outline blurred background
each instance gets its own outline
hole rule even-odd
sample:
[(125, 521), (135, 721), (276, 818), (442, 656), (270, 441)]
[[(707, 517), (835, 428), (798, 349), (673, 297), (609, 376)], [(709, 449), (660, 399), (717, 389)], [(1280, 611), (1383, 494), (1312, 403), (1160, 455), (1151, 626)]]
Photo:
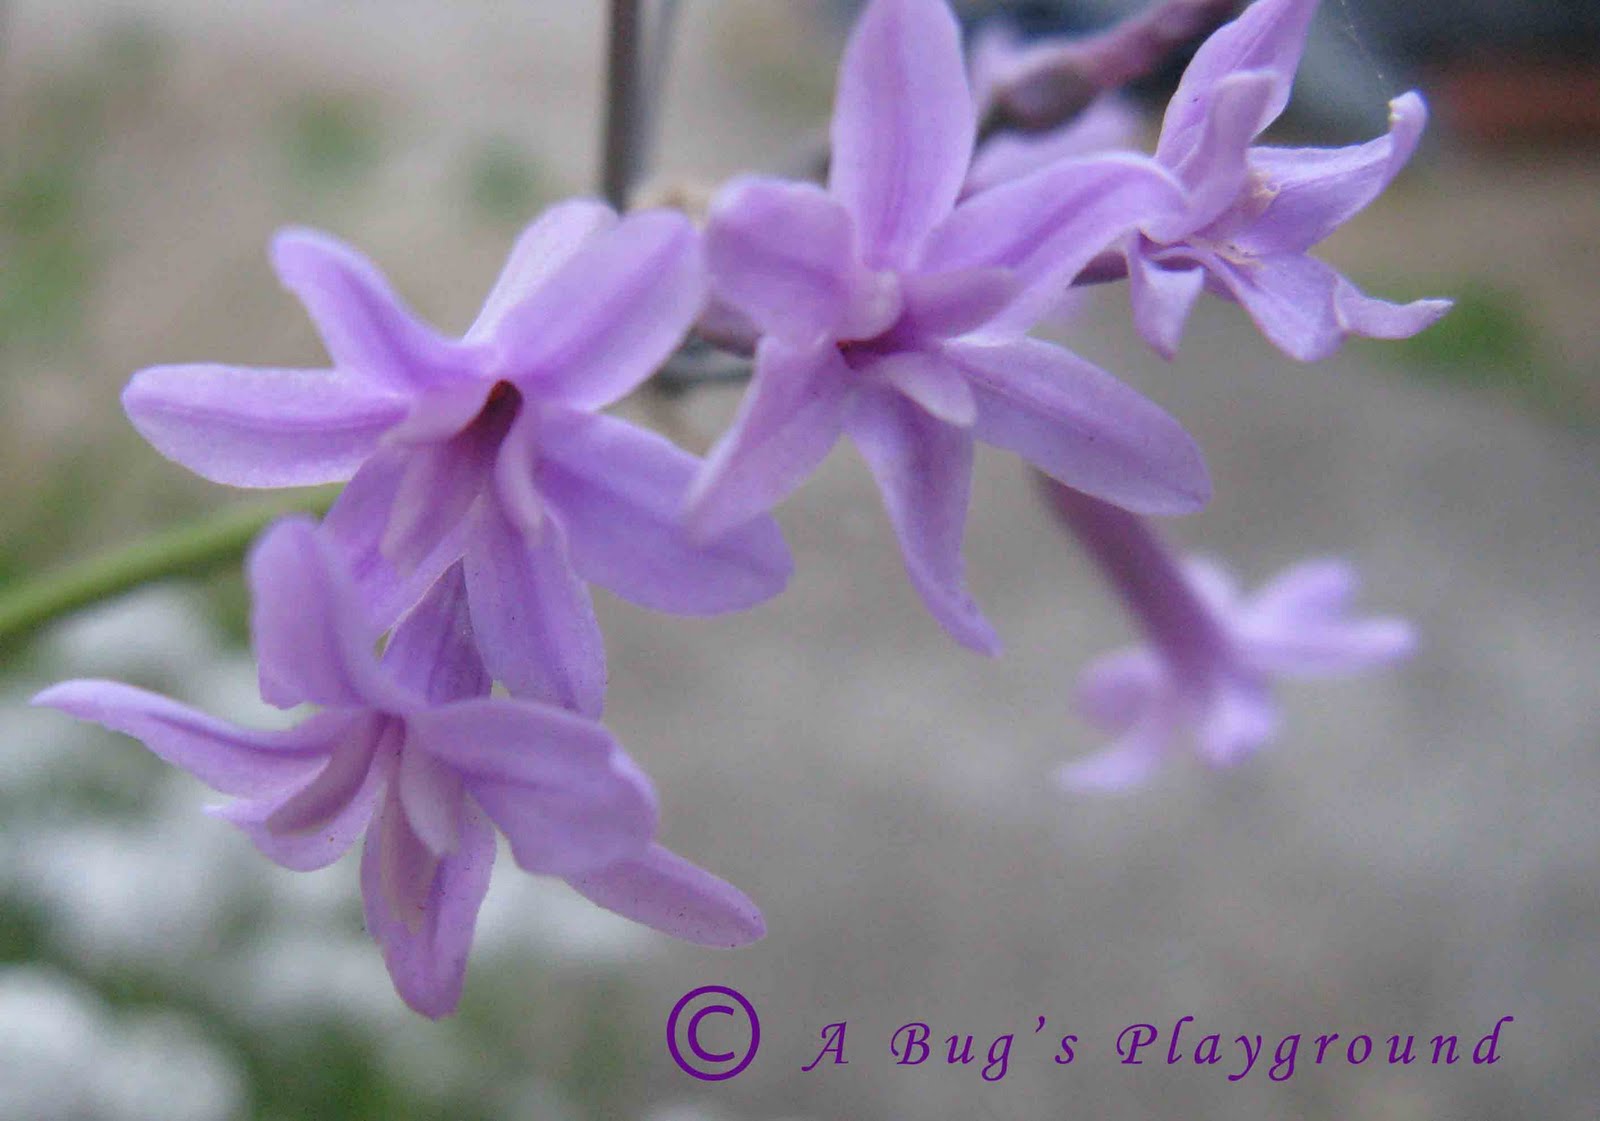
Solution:
[[(731, 956), (668, 943), (502, 863), (484, 913), (460, 1017), (434, 1026), (403, 1008), (361, 926), (353, 863), (305, 876), (277, 870), (200, 809), (208, 795), (129, 742), (23, 706), (32, 691), (63, 676), (120, 676), (242, 720), (273, 719), (255, 699), (238, 573), (147, 590), (0, 654), (0, 1119), (707, 1120), (1104, 1117), (1427, 1119), (1591, 1118), (1600, 1093), (1600, 721), (1594, 699), (1600, 612), (1600, 331), (1600, 19), (1596, 5), (1336, 0), (1324, 6), (1285, 139), (1337, 143), (1379, 131), (1386, 99), (1417, 84), (1436, 111), (1427, 146), (1389, 193), (1321, 250), (1375, 295), (1456, 297), (1456, 311), (1426, 335), (1402, 344), (1358, 344), (1312, 368), (1270, 350), (1234, 306), (1204, 303), (1174, 364), (1139, 347), (1120, 291), (1097, 292), (1057, 335), (1178, 414), (1207, 450), (1219, 495), (1209, 512), (1169, 526), (1175, 540), (1222, 558), (1251, 584), (1305, 555), (1348, 554), (1368, 577), (1364, 605), (1417, 622), (1424, 646), (1399, 673), (1286, 691), (1286, 733), (1269, 753), (1225, 775), (1181, 764), (1145, 791), (1112, 800), (1064, 799), (1043, 779), (1097, 742), (1065, 703), (1078, 668), (1131, 635), (1094, 573), (1048, 520), (1014, 459), (981, 455), (967, 548), (973, 588), (1007, 642), (1007, 657), (986, 663), (947, 642), (914, 598), (866, 471), (846, 448), (780, 513), (799, 562), (789, 593), (737, 619), (672, 620), (601, 597), (612, 672), (608, 722), (659, 783), (666, 842), (746, 889), (763, 905), (772, 934)], [(263, 247), (282, 223), (318, 224), (368, 251), (424, 316), (453, 331), (470, 321), (514, 233), (550, 200), (591, 189), (597, 163), (602, 3), (0, 0), (0, 583), (239, 501), (158, 458), (123, 421), (116, 394), (134, 368), (184, 360), (313, 366), (324, 359), (304, 315), (273, 280)], [(825, 118), (849, 6), (790, 0), (687, 1), (662, 112), (657, 184), (690, 193), (738, 169), (779, 166)], [(1111, 1042), (1123, 1026), (1186, 1016), (1194, 1034), (1355, 1033), (1480, 1036), (1509, 1014), (1495, 1066), (1302, 1066), (1284, 1083), (1209, 1068), (1117, 1065)], [(701, 1085), (667, 1058), (662, 1025), (677, 996), (703, 983), (733, 984), (762, 1012), (763, 1051), (740, 1079)], [(913, 1019), (944, 1035), (1019, 1036), (1005, 1080), (986, 1085), (974, 1067), (893, 1066), (889, 1035)], [(627, 407), (698, 451), (729, 421), (738, 393), (715, 389)], [(1032, 32), (1103, 26), (1116, 4), (969, 4), (972, 19), (1006, 8)], [(839, 1020), (849, 1021), (847, 1065), (801, 1072)], [(1074, 1065), (1054, 1067), (1045, 1035), (1082, 1039)]]

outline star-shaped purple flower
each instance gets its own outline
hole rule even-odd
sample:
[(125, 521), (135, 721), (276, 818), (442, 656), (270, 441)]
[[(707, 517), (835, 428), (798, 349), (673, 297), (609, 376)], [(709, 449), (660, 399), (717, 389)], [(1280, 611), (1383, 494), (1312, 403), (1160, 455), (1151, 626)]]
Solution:
[(1290, 568), (1250, 597), (1244, 597), (1224, 571), (1209, 562), (1191, 558), (1183, 565), (1183, 577), (1202, 610), (1185, 628), (1157, 634), (1149, 644), (1109, 655), (1092, 664), (1079, 679), (1078, 706), (1086, 718), (1117, 741), (1105, 750), (1062, 767), (1057, 776), (1064, 788), (1082, 791), (1118, 790), (1140, 783), (1188, 739), (1205, 762), (1215, 766), (1232, 765), (1261, 747), (1278, 732), (1278, 712), (1270, 687), (1279, 679), (1345, 675), (1383, 666), (1407, 656), (1415, 646), (1412, 627), (1397, 618), (1348, 618), (1358, 581), (1352, 567), (1336, 559), (1308, 561)]
[(498, 829), (507, 836), (515, 863), (529, 872), (560, 876), (601, 905), (681, 938), (713, 946), (743, 945), (765, 933), (758, 909), (736, 889), (653, 843), (658, 810), (650, 782), (597, 722), (550, 704), (488, 697), (489, 677), (477, 654), (461, 565), (453, 565), (397, 628), (379, 661), (372, 654), (374, 635), (334, 548), (308, 519), (292, 518), (271, 527), (252, 551), (248, 571), (254, 597), (252, 622), (263, 687), (284, 704), (314, 703), (324, 710), (287, 731), (262, 732), (238, 728), (146, 691), (110, 681), (72, 680), (43, 691), (33, 701), (141, 739), (153, 753), (238, 800), (215, 811), (244, 830), (267, 857), (292, 870), (310, 870), (331, 864), (365, 831), (361, 876), (368, 929), (380, 944), (396, 988), (415, 1010), (434, 1018), (452, 1012), (458, 1003), (477, 914), (489, 883)]
[(1239, 18), (1216, 31), (1195, 54), (1169, 104), (1155, 155), (1189, 190), (1185, 207), (1143, 223), (1125, 248), (1134, 322), (1151, 347), (1171, 358), (1189, 312), (1202, 287), (1240, 302), (1269, 341), (1294, 359), (1311, 362), (1328, 356), (1350, 335), (1389, 339), (1410, 337), (1448, 311), (1448, 300), (1429, 299), (1398, 305), (1366, 296), (1332, 267), (1308, 255), (1309, 250), (1376, 198), (1411, 157), (1426, 122), (1426, 106), (1414, 91), (1391, 101), (1389, 134), (1366, 143), (1337, 149), (1254, 147), (1251, 142), (1284, 110), (1317, 0), (1257, 0)]
[(1060, 164), (958, 203), (973, 153), (975, 122), (956, 20), (942, 0), (872, 0), (856, 26), (842, 62), (832, 128), (829, 188), (762, 178), (735, 180), (714, 201), (705, 238), (714, 291), (761, 332), (753, 382), (732, 428), (716, 445), (690, 496), (689, 517), (697, 533), (710, 539), (768, 509), (796, 488), (848, 432), (877, 478), (913, 583), (938, 621), (965, 646), (993, 654), (999, 641), (965, 588), (961, 547), (976, 440), (1014, 451), (1055, 477), (1114, 502), (1149, 513), (1192, 512), (1207, 501), (1210, 486), (1197, 448), (1173, 418), (1099, 369), (1053, 345), (1022, 336), (1056, 307), (1068, 282), (1092, 256), (1151, 212), (1177, 205), (1182, 189), (1156, 165), (1140, 157), (1111, 157)]
[(691, 542), (680, 522), (682, 498), (700, 462), (656, 434), (597, 412), (648, 378), (677, 346), (705, 299), (704, 267), (697, 233), (682, 215), (650, 211), (620, 219), (600, 202), (574, 201), (554, 207), (522, 235), (475, 324), (461, 340), (446, 339), (415, 319), (369, 262), (328, 236), (297, 229), (280, 234), (272, 246), (274, 267), (311, 314), (332, 358), (333, 370), (270, 370), (201, 365), (159, 367), (138, 372), (123, 395), (134, 426), (162, 453), (211, 480), (238, 486), (281, 487), (350, 480), (324, 524), (349, 560), (369, 611), (385, 627), (415, 602), (454, 561), (461, 559), (474, 629), (490, 671), (516, 696), (546, 700), (591, 716), (601, 711), (605, 679), (603, 648), (586, 580), (651, 609), (706, 615), (747, 607), (780, 592), (792, 570), (787, 548), (771, 519), (742, 519), (713, 541)]

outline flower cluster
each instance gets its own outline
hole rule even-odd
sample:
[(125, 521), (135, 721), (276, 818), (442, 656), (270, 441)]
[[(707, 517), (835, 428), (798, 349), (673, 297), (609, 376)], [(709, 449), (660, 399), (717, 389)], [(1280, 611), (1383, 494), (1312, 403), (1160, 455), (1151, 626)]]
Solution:
[[(793, 565), (771, 512), (848, 435), (875, 475), (911, 581), (937, 622), (962, 645), (993, 655), (1000, 641), (966, 589), (962, 545), (976, 443), (1011, 450), (1053, 481), (1068, 521), (1123, 589), (1166, 579), (1158, 595), (1129, 601), (1151, 619), (1158, 653), (1121, 659), (1091, 676), (1092, 713), (1137, 741), (1115, 760), (1072, 772), (1094, 786), (1141, 771), (1179, 724), (1196, 724), (1213, 758), (1259, 742), (1266, 728), (1257, 693), (1266, 673), (1322, 660), (1353, 665), (1399, 654), (1404, 636), (1341, 625), (1326, 571), (1303, 572), (1248, 607), (1166, 577), (1136, 515), (1192, 513), (1212, 490), (1199, 450), (1173, 417), (1099, 368), (1027, 333), (1110, 259), (1129, 280), (1136, 325), (1168, 356), (1202, 286), (1241, 302), (1271, 341), (1298, 359), (1324, 356), (1347, 333), (1394, 337), (1415, 332), (1444, 310), (1440, 300), (1396, 307), (1368, 298), (1304, 251), (1376, 196), (1414, 149), (1424, 113), (1415, 93), (1396, 100), (1391, 134), (1351, 150), (1282, 150), (1249, 145), (1284, 106), (1313, 0), (1260, 0), (1209, 39), (1182, 80), (1154, 156), (1111, 150), (1123, 120), (1103, 103), (1053, 138), (978, 141), (1006, 67), (970, 81), (958, 23), (943, 0), (872, 0), (855, 28), (841, 64), (826, 185), (746, 176), (720, 190), (702, 230), (674, 211), (619, 213), (588, 199), (555, 205), (522, 234), (474, 325), (457, 340), (420, 323), (367, 260), (325, 234), (290, 229), (273, 241), (272, 264), (316, 324), (332, 364), (320, 370), (165, 365), (135, 374), (122, 399), (131, 422), (160, 453), (213, 481), (242, 488), (347, 484), (322, 523), (292, 517), (266, 531), (248, 560), (261, 694), (270, 704), (321, 708), (289, 732), (249, 732), (116, 682), (68, 681), (36, 700), (128, 734), (236, 801), (220, 810), (270, 858), (294, 870), (328, 865), (365, 833), (361, 878), (367, 921), (404, 999), (431, 1017), (453, 1011), (500, 831), (521, 869), (563, 878), (596, 903), (698, 944), (735, 947), (763, 935), (761, 914), (741, 892), (659, 845), (651, 783), (601, 725), (607, 668), (589, 584), (656, 611), (708, 615), (745, 609), (782, 591)], [(736, 419), (703, 462), (661, 437), (602, 411), (651, 378), (696, 327), (714, 321), (753, 350), (753, 380)]]

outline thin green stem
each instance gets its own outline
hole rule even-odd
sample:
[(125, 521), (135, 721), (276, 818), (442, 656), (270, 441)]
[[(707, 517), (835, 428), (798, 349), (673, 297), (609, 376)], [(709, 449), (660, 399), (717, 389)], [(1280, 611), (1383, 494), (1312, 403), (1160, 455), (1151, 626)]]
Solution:
[(335, 495), (321, 492), (294, 505), (282, 502), (229, 507), (197, 523), (179, 527), (27, 581), (0, 594), (0, 648), (7, 648), (52, 622), (74, 612), (161, 579), (201, 575), (240, 562), (257, 534), (274, 519), (290, 512), (324, 513)]

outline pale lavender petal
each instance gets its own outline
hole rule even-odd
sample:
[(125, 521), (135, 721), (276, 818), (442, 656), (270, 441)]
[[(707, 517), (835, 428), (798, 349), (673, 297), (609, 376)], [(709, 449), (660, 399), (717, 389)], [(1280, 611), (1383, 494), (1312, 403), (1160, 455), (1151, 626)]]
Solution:
[(1247, 618), (1264, 623), (1307, 621), (1324, 622), (1333, 621), (1348, 611), (1360, 586), (1359, 574), (1351, 564), (1339, 558), (1319, 558), (1300, 562), (1280, 573), (1254, 593), (1247, 607)]
[(580, 788), (605, 784), (621, 748), (600, 723), (558, 706), (537, 702), (485, 696), (413, 711), (406, 719), (406, 752), (423, 751), (470, 779), (531, 786)]
[(1255, 681), (1227, 679), (1217, 685), (1196, 733), (1201, 756), (1215, 766), (1230, 766), (1238, 763), (1261, 747), (1276, 734), (1279, 721), (1278, 710), (1265, 686)]
[(1251, 624), (1241, 629), (1242, 652), (1251, 666), (1261, 671), (1289, 677), (1326, 677), (1350, 675), (1405, 659), (1416, 650), (1416, 632), (1410, 623), (1400, 619), (1376, 617), (1331, 623), (1305, 622), (1298, 626), (1280, 625), (1269, 628)]
[(410, 828), (427, 848), (436, 855), (446, 856), (458, 847), (463, 826), (464, 792), (461, 778), (454, 768), (436, 756), (424, 750), (401, 750), (394, 786)]
[[(375, 759), (370, 749), (364, 754), (370, 764), (362, 771), (359, 785), (345, 791), (343, 800), (323, 806), (327, 813), (311, 827), (300, 829), (274, 828), (271, 822), (285, 820), (285, 813), (297, 817), (307, 803), (296, 804), (320, 778), (320, 774), (304, 787), (279, 796), (242, 801), (206, 809), (210, 814), (233, 823), (247, 834), (258, 850), (274, 862), (293, 871), (309, 871), (328, 866), (342, 856), (367, 827), (375, 811), (388, 771), (392, 769), (392, 755), (388, 747), (380, 747), (380, 756)], [(370, 744), (388, 722), (371, 721), (355, 732)]]
[(1136, 647), (1100, 657), (1082, 671), (1077, 682), (1076, 707), (1086, 719), (1105, 732), (1121, 736), (1149, 714), (1164, 683), (1164, 674), (1158, 658), (1146, 647)]
[(321, 831), (328, 823), (337, 819), (367, 783), (380, 738), (392, 734), (387, 720), (375, 719), (366, 724), (367, 733), (349, 737), (337, 747), (320, 771), (303, 787), (278, 803), (262, 824), (270, 832), (281, 835)]
[(974, 444), (969, 431), (940, 421), (900, 395), (879, 391), (861, 394), (848, 420), (849, 432), (875, 476), (900, 545), (910, 579), (935, 619), (960, 643), (977, 652), (994, 656), (1001, 650), (997, 636), (966, 589), (962, 542), (970, 495)]
[(1211, 109), (1216, 88), (1232, 74), (1248, 71), (1264, 71), (1273, 78), (1271, 97), (1262, 104), (1256, 133), (1278, 117), (1286, 104), (1318, 0), (1256, 0), (1236, 19), (1215, 31), (1195, 53), (1168, 105), (1156, 154), (1164, 162), (1175, 167), (1192, 151)]
[(619, 220), (615, 211), (601, 201), (589, 199), (572, 199), (556, 204), (548, 209), (519, 236), (477, 318), (464, 337), (468, 341), (492, 339), (509, 312), (520, 303), (528, 299), (574, 256), (591, 237), (614, 227)]
[(1175, 356), (1184, 326), (1195, 302), (1204, 287), (1205, 271), (1198, 267), (1168, 269), (1150, 260), (1136, 246), (1127, 253), (1129, 292), (1134, 324), (1143, 339), (1158, 353), (1170, 360)]
[(242, 487), (277, 487), (311, 485), (347, 480), (373, 452), (382, 436), (405, 416), (408, 401), (382, 385), (333, 370), (259, 369), (207, 365), (149, 367), (136, 373), (121, 395), (124, 408), (135, 429), (164, 456), (215, 482)]
[(1016, 299), (1020, 292), (1020, 285), (1014, 273), (1008, 268), (978, 268), (945, 272), (912, 274), (903, 279), (903, 314), (896, 326), (896, 338), (903, 334), (912, 338), (948, 337), (962, 335), (976, 330), (991, 320)]
[(841, 434), (848, 403), (860, 380), (842, 359), (836, 346), (827, 342), (800, 349), (768, 337), (758, 347), (753, 378), (730, 429), (717, 442), (686, 497), (685, 509), (690, 528), (697, 538), (708, 541), (768, 511), (794, 490), (821, 464)]
[(804, 344), (823, 336), (833, 339), (873, 338), (893, 324), (900, 307), (894, 274), (869, 271), (859, 261), (853, 220), (842, 205), (816, 185), (750, 177), (734, 180), (720, 191), (711, 208), (705, 235), (706, 255), (714, 289), (720, 298), (747, 316), (763, 332)]
[(977, 415), (977, 404), (972, 391), (961, 371), (937, 354), (913, 349), (891, 354), (867, 366), (864, 372), (880, 380), (915, 403), (930, 415), (949, 424), (965, 428), (973, 426)]
[(369, 833), (363, 852), (361, 871), (365, 920), (370, 934), (378, 941), (397, 992), (412, 1009), (433, 1019), (448, 1015), (457, 1009), (480, 906), (488, 890), (496, 849), (494, 829), (481, 808), (469, 804), (464, 815), (461, 843), (453, 854), (435, 863), (427, 895), (409, 914), (395, 907), (384, 888), (384, 864), (394, 865), (405, 858), (427, 864), (416, 838), (406, 836), (409, 830), (404, 816), (392, 802)]
[[(465, 774), (468, 791), (509, 840), (516, 864), (528, 872), (569, 877), (639, 854), (655, 834), (658, 816), (654, 791), (648, 779), (621, 750), (613, 750), (603, 766), (572, 767), (572, 744), (560, 740), (516, 738), (525, 732), (520, 726), (505, 733), (506, 738), (494, 744), (502, 755), (494, 764), (510, 774), (532, 776), (534, 781), (481, 777), (475, 773)], [(447, 731), (432, 725), (426, 732), (429, 751), (440, 747), (448, 734), (499, 735), (502, 719), (486, 720), (481, 708), (472, 720), (455, 720), (457, 726)], [(512, 759), (504, 757), (519, 755), (535, 758)]]
[(371, 261), (338, 240), (314, 230), (291, 228), (276, 234), (271, 247), (271, 259), (282, 283), (299, 298), (314, 322), (336, 367), (406, 392), (474, 376), (484, 356), (480, 350), (445, 339), (413, 316)]
[(1262, 147), (1250, 150), (1249, 159), (1254, 175), (1271, 199), (1259, 216), (1232, 237), (1234, 244), (1256, 255), (1304, 251), (1322, 240), (1376, 198), (1406, 164), (1418, 144), (1427, 119), (1427, 109), (1420, 95), (1412, 91), (1390, 102), (1390, 132), (1367, 143), (1334, 149)]
[(555, 408), (535, 409), (526, 407), (521, 409), (500, 444), (494, 461), (493, 480), (495, 495), (506, 518), (520, 533), (535, 538), (544, 529), (545, 499), (542, 493), (542, 471), (544, 414), (557, 412)]
[(373, 652), (378, 632), (361, 610), (358, 595), (330, 540), (319, 533), (310, 517), (293, 516), (281, 519), (266, 530), (252, 548), (245, 565), (252, 596), (252, 632), (258, 663), (262, 698), (282, 708), (308, 702), (329, 706), (376, 707), (395, 711), (411, 700), (380, 668)]
[(760, 940), (767, 933), (764, 921), (756, 905), (735, 887), (654, 842), (642, 854), (572, 878), (568, 882), (585, 897), (607, 909), (685, 941), (714, 948), (736, 948)]
[(335, 545), (345, 569), (351, 576), (367, 616), (378, 631), (391, 625), (415, 603), (463, 553), (471, 518), (462, 519), (442, 534), (425, 555), (400, 558), (385, 557), (383, 547), (411, 450), (404, 446), (383, 448), (367, 463), (345, 487), (323, 521), (322, 531)]
[(489, 673), (515, 696), (557, 704), (592, 717), (602, 712), (606, 673), (603, 643), (589, 592), (572, 567), (562, 527), (553, 519), (546, 519), (540, 533), (530, 536), (516, 530), (495, 500), (479, 504), (464, 562), (472, 622)]
[(1250, 143), (1259, 130), (1257, 122), (1273, 91), (1271, 75), (1255, 72), (1231, 75), (1218, 85), (1197, 146), (1175, 170), (1189, 189), (1188, 205), (1182, 212), (1157, 215), (1139, 224), (1144, 233), (1156, 242), (1171, 243), (1211, 223), (1240, 202), (1249, 176), (1248, 154)]
[(97, 680), (74, 680), (55, 685), (32, 697), (31, 704), (58, 709), (72, 716), (136, 738), (161, 759), (184, 770), (220, 793), (248, 797), (260, 797), (294, 788), (311, 779), (341, 742), (349, 737), (360, 717), (349, 713), (324, 712), (287, 731), (258, 731), (243, 729), (208, 716), (162, 696), (116, 682)]
[(565, 413), (549, 415), (540, 433), (543, 456), (539, 483), (567, 533), (572, 563), (580, 576), (646, 608), (683, 614), (706, 615), (746, 609), (783, 591), (794, 565), (777, 524), (768, 516), (751, 519), (701, 545), (692, 539), (681, 515), (685, 495), (701, 463), (660, 435), (615, 418), (597, 414)]
[(1398, 339), (1409, 338), (1435, 323), (1450, 310), (1453, 301), (1446, 299), (1421, 299), (1404, 304), (1397, 304), (1366, 296), (1344, 277), (1338, 276), (1334, 285), (1334, 315), (1342, 331), (1347, 334), (1379, 339)]
[(1140, 122), (1136, 109), (1118, 94), (1100, 96), (1068, 124), (1044, 133), (1002, 133), (980, 145), (964, 186), (964, 194), (972, 195), (1039, 170), (1061, 161), (1136, 146)]
[(1182, 562), (1183, 576), (1207, 610), (1221, 622), (1227, 623), (1236, 619), (1244, 611), (1242, 594), (1237, 581), (1224, 566), (1208, 556), (1188, 556)]
[(490, 692), (491, 679), (478, 651), (470, 615), (463, 567), (454, 563), (398, 625), (384, 650), (382, 664), (400, 686), (434, 704), (486, 695)]
[(1210, 272), (1244, 308), (1269, 342), (1291, 357), (1306, 362), (1322, 360), (1337, 350), (1346, 333), (1335, 311), (1335, 289), (1341, 278), (1332, 268), (1319, 260), (1301, 255), (1284, 255), (1252, 260), (1232, 260), (1208, 253), (1205, 258)]
[(1094, 794), (1122, 792), (1144, 784), (1155, 774), (1171, 748), (1171, 727), (1164, 719), (1150, 719), (1133, 728), (1111, 746), (1073, 762), (1062, 765), (1054, 774), (1056, 784), (1068, 792)]
[(966, 176), (975, 138), (975, 118), (963, 62), (960, 29), (951, 10), (940, 0), (873, 0), (858, 20), (841, 63), (831, 134), (830, 190), (855, 218), (865, 262), (873, 268), (903, 268), (913, 263), (924, 236), (951, 211)]
[(431, 558), (437, 557), (440, 544), (454, 534), (484, 490), (494, 464), (495, 445), (474, 427), (445, 442), (405, 447), (402, 455), (392, 501), (377, 549), (403, 580), (409, 578)]
[(495, 332), (500, 358), (500, 375), (537, 400), (556, 400), (575, 408), (594, 409), (613, 403), (655, 372), (678, 346), (706, 300), (705, 268), (697, 231), (683, 215), (662, 210), (632, 214), (610, 229), (594, 234), (530, 296), (502, 315)]
[(1130, 229), (1161, 214), (1181, 212), (1186, 204), (1183, 189), (1164, 168), (1143, 156), (1119, 155), (1064, 162), (965, 200), (932, 235), (922, 266), (928, 273), (979, 268), (1005, 268), (1015, 271), (1019, 294), (1002, 315), (985, 325), (985, 332), (1023, 333), (1056, 308), (1072, 279), (1101, 251)]
[(1211, 484), (1198, 448), (1178, 423), (1156, 405), (1093, 365), (1060, 348), (1038, 340), (1026, 339), (993, 345), (957, 341), (946, 344), (942, 352), (970, 377), (980, 406), (975, 431), (980, 440), (1013, 451), (1065, 485), (1139, 514), (1172, 514), (1194, 512), (1208, 502)]

